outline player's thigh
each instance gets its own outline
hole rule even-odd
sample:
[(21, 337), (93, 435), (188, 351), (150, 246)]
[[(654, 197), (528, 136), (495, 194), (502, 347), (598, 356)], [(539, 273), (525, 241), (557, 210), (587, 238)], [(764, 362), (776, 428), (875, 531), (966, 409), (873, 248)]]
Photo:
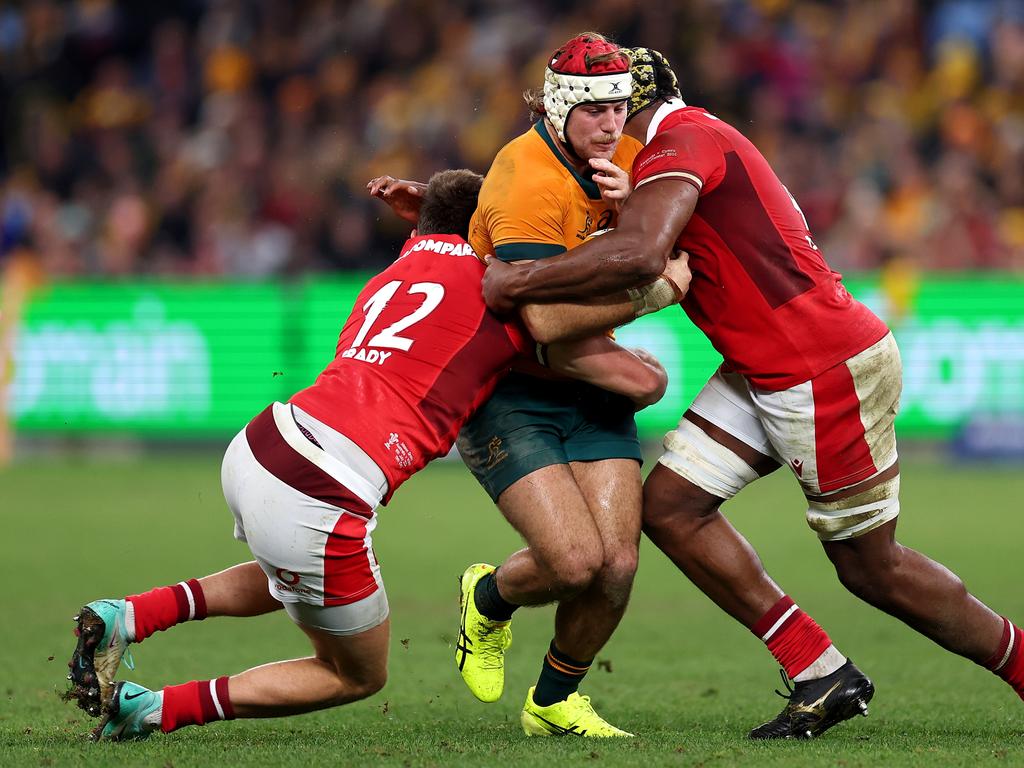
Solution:
[(763, 423), (776, 449), (798, 479), (808, 500), (808, 523), (823, 541), (840, 540), (864, 534), (898, 516), (899, 469), (894, 425), (902, 384), (902, 370), (898, 350), (891, 333), (869, 348), (807, 382), (782, 392), (750, 391)]
[(341, 635), (355, 635), (380, 624), (388, 617), (388, 605), (379, 566), (373, 552), (371, 535), (376, 523), (375, 513), (369, 517), (326, 503), (300, 492), (272, 474), (257, 461), (244, 434), (233, 441), (225, 457), (223, 473), (225, 495), (234, 515), (236, 535), (247, 544), (267, 578), (270, 594), (282, 603), (291, 618), (304, 627)]
[(600, 534), (606, 557), (623, 557), (637, 550), (641, 530), (642, 484), (639, 461), (618, 458), (587, 462), (573, 462), (570, 466), (576, 482), (582, 493)]
[(460, 430), (456, 445), (464, 462), (493, 501), (497, 502), (507, 489), (538, 470), (555, 465), (567, 465), (564, 441), (576, 417), (573, 382), (546, 381), (514, 372), (501, 381), (491, 397)]
[(565, 441), (565, 449), (574, 476), (601, 534), (607, 557), (615, 558), (636, 547), (639, 538), (642, 486), (640, 472), (642, 457), (635, 421), (635, 406), (629, 399), (583, 383), (578, 386), (576, 398), (576, 417)]
[[(666, 434), (663, 445), (665, 450), (657, 462), (663, 468), (648, 479), (645, 504), (656, 503), (666, 508), (674, 505), (677, 514), (705, 514), (717, 508), (721, 501), (731, 498), (750, 483), (778, 468), (779, 458), (761, 422), (744, 379), (736, 374), (726, 373), (719, 369), (699, 393), (674, 430)], [(680, 479), (674, 483), (665, 469)]]
[(601, 534), (597, 524), (569, 466), (563, 463), (543, 467), (516, 481), (499, 495), (498, 506), (505, 518), (523, 538), (534, 556), (543, 566), (553, 571), (571, 562), (583, 561), (589, 565), (599, 564), (602, 556)]

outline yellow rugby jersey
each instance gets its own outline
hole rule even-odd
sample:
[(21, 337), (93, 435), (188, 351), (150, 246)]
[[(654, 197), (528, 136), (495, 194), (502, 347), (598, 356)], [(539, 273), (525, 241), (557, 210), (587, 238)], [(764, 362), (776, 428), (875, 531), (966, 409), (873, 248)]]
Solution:
[[(480, 258), (490, 253), (505, 261), (547, 258), (559, 254), (580, 244), (593, 232), (617, 225), (614, 206), (602, 200), (598, 186), (588, 177), (581, 176), (560, 153), (542, 120), (538, 120), (530, 130), (505, 145), (494, 159), (481, 188), (478, 205), (470, 223), (469, 241)], [(623, 136), (612, 159), (615, 164), (628, 171), (642, 146), (631, 137)]]

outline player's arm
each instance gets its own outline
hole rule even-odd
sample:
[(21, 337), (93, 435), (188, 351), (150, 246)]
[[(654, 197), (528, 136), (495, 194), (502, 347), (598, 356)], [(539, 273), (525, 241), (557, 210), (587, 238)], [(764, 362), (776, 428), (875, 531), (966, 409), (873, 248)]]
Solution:
[(388, 175), (383, 175), (375, 178), (367, 183), (367, 189), (370, 196), (381, 200), (390, 206), (395, 213), (400, 217), (415, 224), (418, 220), (423, 196), (427, 186), (424, 182), (397, 179)]
[(557, 372), (585, 381), (594, 385), (629, 398), (641, 409), (659, 401), (667, 389), (668, 379), (666, 371), (656, 358), (644, 350), (631, 350), (624, 348), (605, 336), (596, 336), (569, 342), (563, 342), (546, 347), (543, 351), (548, 367)]
[(497, 312), (506, 312), (515, 305), (531, 302), (579, 301), (597, 295), (603, 295), (651, 283), (662, 273), (676, 241), (692, 215), (698, 199), (698, 189), (683, 179), (665, 178), (641, 186), (634, 190), (626, 202), (616, 229), (562, 254), (519, 268), (503, 264), (492, 265), (484, 276), (484, 295), (488, 305)]
[(606, 297), (593, 303), (537, 303), (525, 304), (519, 308), (520, 317), (533, 338), (544, 345), (560, 340), (575, 339), (602, 333), (608, 329), (623, 325), (639, 317), (680, 302), (687, 291), (691, 277), (685, 252), (669, 260), (664, 273), (656, 280), (646, 286)]

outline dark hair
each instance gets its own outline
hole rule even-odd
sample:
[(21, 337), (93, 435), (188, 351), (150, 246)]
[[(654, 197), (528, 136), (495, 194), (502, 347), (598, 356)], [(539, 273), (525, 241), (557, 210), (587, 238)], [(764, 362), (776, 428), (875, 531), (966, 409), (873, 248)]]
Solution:
[(476, 209), (479, 192), (484, 179), (481, 175), (466, 169), (439, 171), (430, 177), (421, 205), (417, 227), (417, 235), (438, 234), (455, 234), (467, 238), (471, 216)]

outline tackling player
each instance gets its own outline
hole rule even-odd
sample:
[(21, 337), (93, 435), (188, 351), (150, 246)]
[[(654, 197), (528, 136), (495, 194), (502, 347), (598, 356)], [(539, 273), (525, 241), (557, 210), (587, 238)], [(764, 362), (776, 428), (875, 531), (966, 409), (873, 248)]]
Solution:
[[(79, 641), (70, 664), (73, 687), (68, 693), (85, 711), (104, 718), (93, 737), (120, 740), (231, 718), (292, 715), (351, 702), (371, 695), (385, 684), (389, 633), (388, 604), (371, 541), (378, 504), (386, 504), (402, 483), (432, 459), (448, 452), (461, 425), (489, 394), (517, 356), (534, 351), (534, 342), (513, 322), (503, 322), (485, 309), (479, 285), (485, 268), (465, 239), (482, 179), (467, 170), (435, 174), (425, 192), (416, 233), (406, 243), (399, 258), (364, 287), (340, 335), (335, 358), (310, 387), (260, 413), (230, 443), (222, 466), (223, 489), (235, 523), (235, 537), (246, 542), (256, 559), (199, 580), (193, 579), (122, 599), (91, 601), (77, 616)], [(283, 608), (312, 642), (314, 656), (264, 665), (233, 676), (169, 686), (158, 692), (113, 679), (128, 645), (181, 622), (215, 616), (255, 616)], [(631, 353), (604, 337), (550, 347), (549, 362), (555, 369), (615, 390), (641, 407), (661, 397), (668, 379), (652, 357)]]
[[(468, 568), (461, 579), (461, 619), (456, 661), (467, 686), (481, 701), (495, 702), (503, 692), (505, 650), (511, 640), (510, 620), (517, 607), (557, 602), (554, 635), (535, 686), (528, 690), (520, 721), (528, 735), (630, 736), (601, 718), (577, 689), (599, 650), (605, 645), (624, 613), (637, 564), (641, 516), (640, 449), (630, 402), (583, 383), (550, 381), (515, 373), (500, 383), (490, 401), (464, 426), (457, 444), (463, 459), (527, 545), (497, 568), (481, 563)], [(528, 93), (535, 126), (500, 150), (488, 172), (470, 228), (470, 241), (479, 253), (494, 253), (499, 260), (523, 262), (553, 257), (579, 245), (593, 233), (615, 225), (617, 202), (629, 192), (626, 173), (639, 146), (632, 139), (620, 142), (631, 86), (628, 57), (615, 45), (593, 32), (569, 39), (549, 60), (542, 94)], [(633, 296), (636, 309), (624, 317), (593, 307), (539, 305), (524, 308), (523, 317), (537, 339), (545, 338), (537, 323), (565, 329), (580, 320), (592, 331), (610, 328), (640, 313), (679, 301), (682, 292), (666, 279)], [(370, 191), (400, 210), (415, 211), (415, 185), (388, 178), (371, 181)]]
[(763, 640), (796, 684), (781, 715), (751, 732), (752, 738), (811, 737), (866, 709), (874, 690), (870, 681), (833, 646), (826, 633), (791, 601), (767, 574), (753, 549), (719, 512), (719, 505), (756, 479), (785, 463), (801, 485), (808, 503), (807, 519), (845, 586), (858, 597), (901, 620), (942, 646), (994, 671), (1024, 697), (1024, 654), (1020, 629), (973, 597), (950, 570), (895, 541), (900, 480), (894, 426), (901, 387), (901, 363), (895, 341), (884, 323), (850, 295), (820, 254), (797, 204), (753, 145), (729, 124), (681, 101), (674, 73), (659, 52), (632, 48), (634, 88), (626, 132), (646, 144), (633, 163), (634, 191), (623, 208), (618, 229), (568, 254), (517, 269), (493, 263), (483, 282), (490, 307), (502, 312), (523, 301), (565, 301), (644, 283), (660, 273), (673, 247), (688, 251), (693, 278), (682, 307), (725, 359), (665, 441), (666, 451), (644, 485), (644, 531), (716, 603)]

